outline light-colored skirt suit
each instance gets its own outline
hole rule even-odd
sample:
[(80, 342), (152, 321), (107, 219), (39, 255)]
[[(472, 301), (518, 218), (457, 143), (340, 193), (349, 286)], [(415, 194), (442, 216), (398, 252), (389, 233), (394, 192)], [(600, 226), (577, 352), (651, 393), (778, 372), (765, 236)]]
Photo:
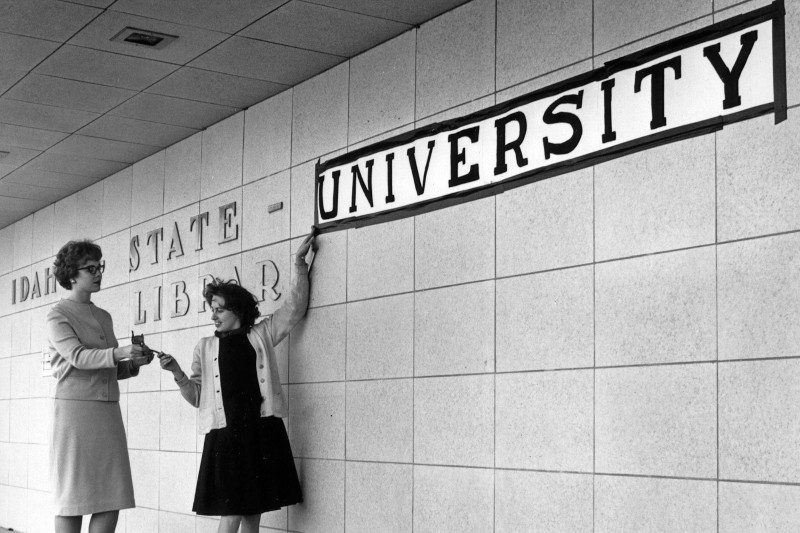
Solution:
[(61, 516), (84, 515), (135, 507), (131, 472), (124, 425), (119, 401), (120, 397), (118, 381), (138, 374), (138, 369), (128, 361), (114, 362), (113, 348), (118, 347), (110, 314), (92, 304), (63, 299), (53, 306), (47, 317), (49, 345), (53, 375), (57, 380), (54, 403), (53, 431), (51, 439), (50, 462), (55, 514)]

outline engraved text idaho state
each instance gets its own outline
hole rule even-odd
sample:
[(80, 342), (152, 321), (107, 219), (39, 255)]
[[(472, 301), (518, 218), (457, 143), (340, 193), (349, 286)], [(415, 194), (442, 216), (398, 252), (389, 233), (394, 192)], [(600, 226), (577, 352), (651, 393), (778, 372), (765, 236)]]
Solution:
[[(173, 261), (185, 255), (184, 238), (191, 239), (194, 252), (201, 252), (208, 243), (209, 212), (205, 211), (188, 218), (188, 232), (181, 233), (180, 225), (176, 219), (168, 226), (169, 240), (164, 242), (165, 226), (154, 228), (143, 234), (133, 234), (129, 240), (128, 268), (129, 273), (137, 272), (146, 262), (151, 265)], [(232, 272), (204, 272), (197, 276), (197, 292), (194, 296), (187, 288), (187, 281), (182, 279), (170, 282), (166, 288), (158, 283), (148, 289), (149, 295), (137, 290), (132, 293), (133, 323), (137, 325), (145, 323), (149, 320), (156, 322), (162, 320), (162, 313), (165, 309), (171, 318), (186, 316), (195, 305), (198, 313), (206, 313), (206, 303), (202, 296), (206, 286), (216, 276), (241, 282), (241, 273), (235, 265)], [(41, 272), (35, 271), (29, 276), (25, 275), (12, 279), (11, 301), (13, 305), (56, 293), (58, 289), (52, 266), (47, 266)], [(274, 261), (267, 259), (253, 263), (257, 270), (257, 284), (254, 292), (261, 302), (268, 300), (277, 301), (282, 295), (277, 289), (280, 278), (279, 268)], [(216, 244), (220, 245), (237, 240), (240, 236), (239, 225), (240, 214), (235, 201), (218, 207), (218, 232)], [(123, 258), (111, 257), (109, 261), (118, 262)], [(165, 243), (164, 253), (160, 252)]]

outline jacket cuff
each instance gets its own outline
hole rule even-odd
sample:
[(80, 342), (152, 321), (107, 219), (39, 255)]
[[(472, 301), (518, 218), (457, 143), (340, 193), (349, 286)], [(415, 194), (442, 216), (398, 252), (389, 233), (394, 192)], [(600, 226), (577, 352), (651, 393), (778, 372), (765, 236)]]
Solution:
[(118, 367), (119, 363), (119, 362), (114, 359), (114, 347), (106, 349), (106, 354), (107, 352), (106, 368), (114, 368)]
[(299, 261), (295, 260), (295, 273), (299, 275), (308, 275), (308, 271), (309, 272), (307, 263), (303, 260), (302, 262), (297, 262)]
[(174, 380), (179, 387), (181, 387), (186, 384), (190, 381), (188, 376), (184, 373), (182, 378), (178, 379), (174, 377)]

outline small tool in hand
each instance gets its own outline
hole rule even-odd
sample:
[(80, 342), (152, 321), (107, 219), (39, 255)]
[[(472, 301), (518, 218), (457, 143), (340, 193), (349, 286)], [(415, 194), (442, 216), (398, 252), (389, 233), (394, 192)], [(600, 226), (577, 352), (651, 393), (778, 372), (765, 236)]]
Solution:
[(135, 334), (131, 330), (131, 344), (135, 344), (141, 346), (143, 349), (143, 355), (144, 355), (152, 359), (153, 356), (156, 356), (160, 358), (164, 355), (164, 353), (150, 348), (145, 344), (144, 339), (144, 334)]

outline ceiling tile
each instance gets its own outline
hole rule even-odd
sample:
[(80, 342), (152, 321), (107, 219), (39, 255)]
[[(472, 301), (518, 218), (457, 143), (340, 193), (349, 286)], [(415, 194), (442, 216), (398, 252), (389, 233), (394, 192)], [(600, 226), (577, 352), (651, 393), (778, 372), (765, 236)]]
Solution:
[(82, 127), (99, 116), (99, 114), (85, 111), (75, 110), (0, 98), (0, 122), (9, 124), (70, 133)]
[(239, 109), (224, 106), (145, 93), (140, 94), (111, 111), (110, 114), (149, 121), (177, 125), (197, 129), (203, 129), (235, 113)]
[(291, 85), (298, 83), (343, 61), (343, 57), (246, 38), (234, 36), (192, 62), (189, 66), (236, 75)]
[(179, 126), (138, 120), (121, 116), (105, 115), (78, 131), (79, 134), (141, 144), (147, 144), (162, 147), (167, 147), (195, 133), (200, 130)]
[(264, 100), (288, 88), (288, 86), (271, 82), (187, 67), (182, 67), (146, 90), (151, 93), (189, 99), (241, 108), (245, 108)]
[(142, 90), (175, 70), (177, 66), (172, 64), (73, 46), (65, 45), (50, 56), (35, 69), (36, 73), (106, 85), (134, 90)]
[(40, 38), (53, 41), (64, 42), (102, 11), (92, 7), (64, 2), (58, 2), (50, 0), (3, 0), (0, 4), (0, 31)]
[(61, 78), (30, 74), (14, 86), (4, 97), (12, 99), (60, 107), (103, 113), (109, 110), (135, 95), (135, 91)]
[(3, 70), (29, 70), (35, 66), (58, 48), (59, 44), (55, 42), (4, 33), (0, 33), (0, 48), (3, 52)]
[(53, 153), (49, 151), (44, 153), (26, 165), (26, 167), (45, 170), (62, 173), (94, 177), (98, 179), (104, 178), (130, 165), (127, 163), (61, 154)]
[(401, 33), (411, 27), (407, 24), (300, 1), (293, 1), (272, 12), (244, 30), (239, 35), (311, 50), (349, 57), (353, 56)]
[(0, 153), (0, 166), (6, 167), (10, 167), (8, 171), (1, 173), (4, 175), (26, 163), (37, 156), (42, 153), (41, 151), (9, 146), (6, 146), (0, 143), (0, 152), (8, 152), (7, 155)]
[(417, 25), (471, 0), (406, 0), (402, 1), (392, 0), (308, 0), (313, 3), (402, 22), (413, 25)]
[(11, 182), (3, 178), (0, 182), (0, 196), (13, 197), (19, 199), (25, 199), (42, 201), (49, 204), (65, 196), (64, 190), (51, 188), (20, 184)]
[(86, 157), (92, 157), (101, 154), (104, 159), (126, 163), (133, 163), (158, 151), (161, 147), (126, 142), (74, 134), (48, 150), (47, 154), (63, 154)]
[(9, 197), (0, 195), (0, 229), (4, 228), (32, 213), (46, 206), (51, 202), (47, 201), (24, 199), (13, 197)]
[(69, 174), (65, 174), (30, 168), (31, 166), (27, 165), (22, 168), (18, 169), (4, 177), (5, 181), (21, 184), (62, 189), (64, 195), (69, 193), (65, 191), (76, 191), (84, 188), (96, 182), (96, 178)]
[(136, 14), (152, 18), (195, 26), (233, 34), (286, 2), (287, 0), (176, 0), (118, 0), (110, 9), (117, 11)]
[(11, 146), (36, 150), (44, 150), (63, 139), (69, 134), (64, 133), (25, 127), (6, 124), (0, 124), (0, 145)]
[[(157, 20), (115, 11), (107, 11), (93, 21), (68, 42), (73, 45), (83, 46), (89, 48), (183, 65), (216, 45), (229, 36), (228, 34), (190, 26)], [(162, 49), (157, 49), (125, 42), (111, 41), (114, 37), (126, 27), (152, 31), (179, 37)]]
[(8, 70), (0, 68), (0, 94), (5, 92), (26, 75), (28, 74), (28, 71), (22, 70)]
[(113, 4), (115, 0), (69, 0), (75, 3), (90, 6), (101, 8), (106, 8), (112, 4)]

